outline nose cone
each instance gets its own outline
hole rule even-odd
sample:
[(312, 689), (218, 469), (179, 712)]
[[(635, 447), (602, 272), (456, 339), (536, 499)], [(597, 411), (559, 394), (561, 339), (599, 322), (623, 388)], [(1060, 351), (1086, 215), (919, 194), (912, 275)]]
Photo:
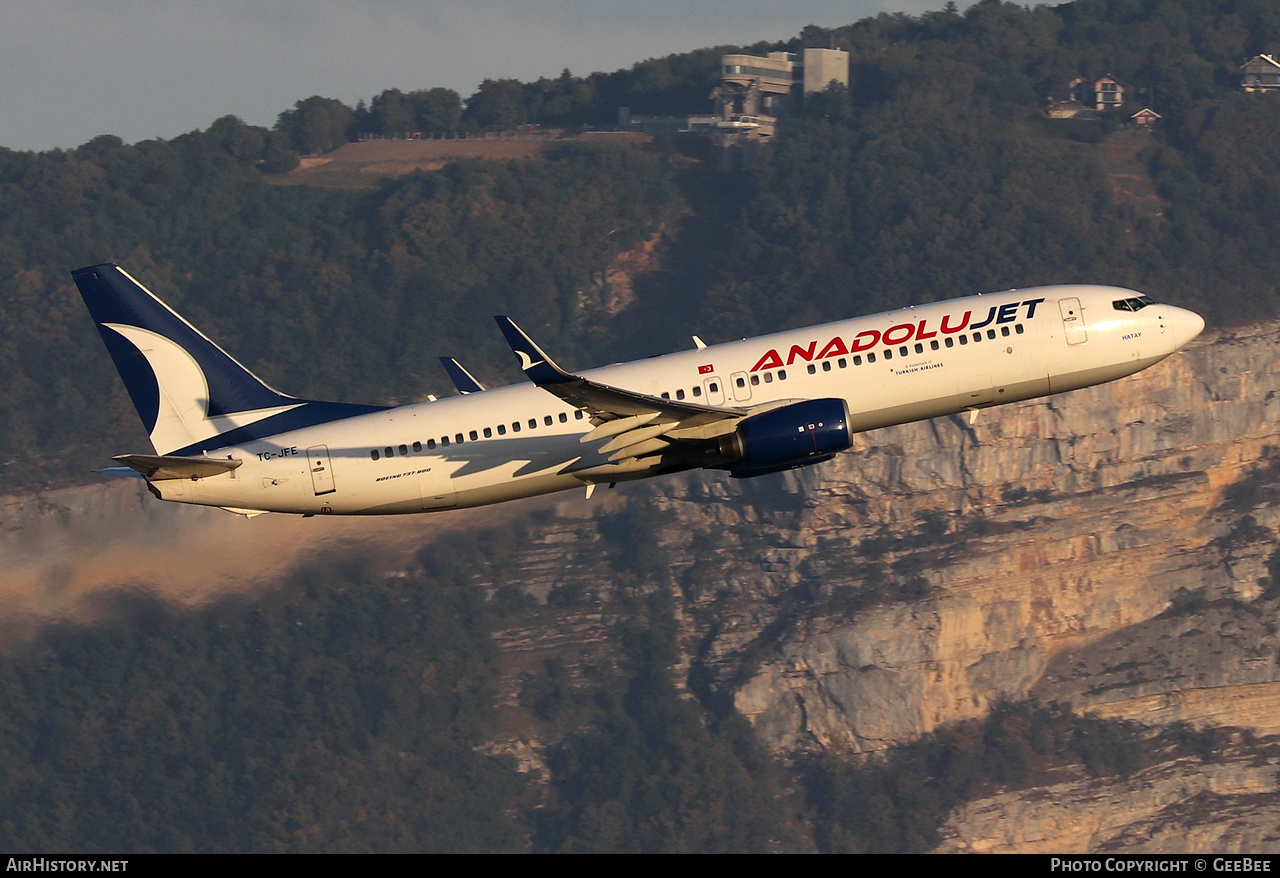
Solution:
[(1173, 339), (1175, 349), (1181, 348), (1195, 338), (1203, 331), (1205, 324), (1201, 316), (1189, 310), (1175, 307), (1171, 307), (1166, 317), (1169, 323), (1170, 333)]

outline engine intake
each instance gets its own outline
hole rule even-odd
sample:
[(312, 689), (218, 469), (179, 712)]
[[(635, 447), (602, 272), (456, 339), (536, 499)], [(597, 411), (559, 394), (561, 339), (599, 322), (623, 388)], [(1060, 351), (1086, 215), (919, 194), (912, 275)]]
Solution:
[(737, 478), (747, 478), (809, 465), (827, 460), (851, 446), (847, 405), (843, 399), (827, 398), (795, 403), (745, 419), (734, 433), (720, 439), (720, 451), (731, 475)]

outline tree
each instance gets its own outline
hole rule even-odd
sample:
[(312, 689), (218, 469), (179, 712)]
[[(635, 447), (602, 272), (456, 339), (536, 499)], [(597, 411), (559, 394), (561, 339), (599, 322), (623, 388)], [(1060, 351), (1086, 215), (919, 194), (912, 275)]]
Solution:
[(513, 128), (527, 121), (523, 84), (513, 79), (491, 80), (485, 79), (475, 94), (468, 98), (461, 118), (470, 126), (483, 130), (497, 130)]
[(304, 155), (313, 155), (329, 151), (349, 141), (354, 119), (354, 111), (336, 99), (314, 96), (296, 103), (293, 109), (280, 113), (275, 128), (287, 136), (294, 148)]

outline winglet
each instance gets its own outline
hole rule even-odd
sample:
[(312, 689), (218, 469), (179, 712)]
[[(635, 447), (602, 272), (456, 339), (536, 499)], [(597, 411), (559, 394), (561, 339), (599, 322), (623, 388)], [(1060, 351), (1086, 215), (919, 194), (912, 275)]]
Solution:
[(508, 317), (497, 314), (494, 318), (513, 351), (520, 360), (521, 368), (529, 379), (539, 386), (564, 383), (575, 380), (575, 376), (563, 370), (544, 352)]
[(459, 393), (465, 395), (476, 392), (480, 392), (485, 389), (455, 358), (441, 356), (440, 361)]

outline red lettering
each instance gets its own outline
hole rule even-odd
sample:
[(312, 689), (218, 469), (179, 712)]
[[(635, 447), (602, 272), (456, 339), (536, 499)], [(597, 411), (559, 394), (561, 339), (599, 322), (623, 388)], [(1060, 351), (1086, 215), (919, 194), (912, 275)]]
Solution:
[(816, 341), (811, 341), (807, 349), (802, 348), (798, 345), (792, 345), (789, 354), (786, 365), (792, 365), (798, 356), (807, 361), (812, 360), (814, 350), (816, 345)]
[[(875, 346), (880, 342), (880, 331), (872, 329), (861, 332), (856, 335), (849, 347), (849, 353), (855, 353), (866, 350)], [(862, 341), (863, 337), (867, 337), (866, 342)]]
[(841, 337), (835, 337), (826, 345), (818, 355), (819, 359), (835, 356), (848, 354), (849, 352)]
[(950, 315), (943, 316), (941, 326), (941, 332), (945, 334), (950, 334), (962, 331), (966, 328), (969, 322), (971, 315), (971, 311), (966, 311), (960, 325), (955, 327), (950, 327), (949, 324)]
[(924, 340), (932, 338), (937, 335), (937, 331), (926, 333), (925, 330), (925, 326), (928, 320), (921, 320), (916, 331), (916, 336), (917, 340)]
[(778, 368), (784, 365), (777, 351), (770, 349), (757, 363), (750, 371), (755, 372), (763, 369), (774, 368)]
[[(914, 325), (910, 324), (899, 324), (891, 327), (883, 333), (883, 342), (886, 344), (898, 344), (907, 341), (914, 335), (915, 329)], [(905, 331), (905, 334), (895, 338), (890, 336), (899, 331)]]

